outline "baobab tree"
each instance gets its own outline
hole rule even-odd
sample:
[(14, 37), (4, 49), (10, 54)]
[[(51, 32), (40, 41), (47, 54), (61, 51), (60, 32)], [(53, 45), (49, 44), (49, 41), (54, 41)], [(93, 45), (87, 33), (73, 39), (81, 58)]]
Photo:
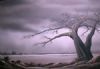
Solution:
[[(53, 37), (54, 38), (50, 38), (46, 37), (48, 40), (44, 42), (38, 44), (42, 44), (44, 46), (48, 43), (58, 38), (65, 36), (69, 37), (73, 40), (76, 50), (78, 59), (81, 60), (88, 60), (92, 59), (93, 56), (91, 50), (92, 42), (92, 38), (96, 30), (98, 31), (100, 23), (100, 19), (99, 14), (92, 14), (94, 15), (84, 16), (74, 16), (66, 15), (66, 18), (62, 18), (65, 19), (61, 21), (63, 25), (64, 26), (61, 25), (60, 27), (52, 28), (47, 29), (39, 32), (32, 35), (27, 36), (30, 37), (32, 37), (33, 35), (33, 37), (37, 35), (41, 34), (45, 32), (52, 31), (56, 31), (56, 32), (60, 29), (61, 29), (65, 28), (71, 30), (68, 32), (66, 32)], [(82, 40), (79, 36), (78, 33), (79, 28), (81, 28), (82, 27), (86, 27), (87, 30), (91, 30), (90, 31), (86, 38), (86, 40), (84, 43)]]

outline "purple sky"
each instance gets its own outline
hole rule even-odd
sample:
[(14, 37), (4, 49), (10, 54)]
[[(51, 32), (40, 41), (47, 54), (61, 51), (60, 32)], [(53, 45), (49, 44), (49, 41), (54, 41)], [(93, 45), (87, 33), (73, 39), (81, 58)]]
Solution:
[[(54, 27), (59, 20), (60, 19), (64, 18), (60, 15), (64, 13), (73, 14), (78, 14), (83, 15), (89, 12), (89, 14), (94, 13), (92, 12), (98, 11), (100, 10), (99, 6), (100, 2), (100, 0), (65, 0), (5, 0), (0, 2), (0, 50), (3, 51), (11, 52), (12, 51), (26, 52), (30, 53), (31, 52), (36, 53), (41, 52), (58, 53), (62, 53), (75, 52), (75, 50), (73, 42), (70, 38), (66, 37), (63, 37), (56, 40), (54, 40), (52, 44), (49, 43), (46, 47), (36, 46), (34, 46), (34, 42), (35, 43), (43, 41), (40, 39), (45, 39), (41, 36), (44, 34), (37, 36), (36, 36), (33, 38), (27, 39), (23, 39), (23, 36), (47, 29), (49, 27)], [(100, 46), (100, 41), (99, 43), (100, 38), (99, 36), (100, 34), (96, 32), (96, 33), (93, 38), (94, 39), (93, 42), (92, 50), (95, 51), (99, 51), (100, 49), (99, 44)], [(53, 33), (49, 33), (44, 35), (52, 36), (55, 35), (57, 35)], [(79, 33), (81, 37), (81, 32), (85, 30), (83, 29), (82, 28), (79, 32)], [(60, 29), (59, 33), (66, 31), (65, 29), (61, 30)], [(85, 39), (86, 35), (82, 36), (82, 39), (86, 40)], [(58, 25), (62, 25), (62, 23), (58, 23)], [(97, 37), (98, 35), (98, 39)]]

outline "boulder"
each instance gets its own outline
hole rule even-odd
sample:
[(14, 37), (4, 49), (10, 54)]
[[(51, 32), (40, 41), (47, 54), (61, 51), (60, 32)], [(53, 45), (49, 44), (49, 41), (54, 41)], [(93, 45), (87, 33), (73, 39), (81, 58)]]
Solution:
[(87, 63), (95, 63), (100, 62), (100, 56), (98, 56), (93, 58)]

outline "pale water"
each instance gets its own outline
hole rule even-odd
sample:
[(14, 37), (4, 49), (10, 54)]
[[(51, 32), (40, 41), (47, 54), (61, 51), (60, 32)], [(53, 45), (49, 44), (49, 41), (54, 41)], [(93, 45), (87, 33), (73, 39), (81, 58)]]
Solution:
[[(16, 60), (20, 60), (25, 63), (31, 63), (29, 62), (36, 63), (40, 63), (44, 64), (49, 63), (68, 63), (73, 61), (74, 59), (75, 61), (76, 56), (77, 58), (76, 54), (37, 54), (33, 55), (9, 55), (10, 59), (16, 61)], [(5, 56), (7, 56), (6, 54)]]

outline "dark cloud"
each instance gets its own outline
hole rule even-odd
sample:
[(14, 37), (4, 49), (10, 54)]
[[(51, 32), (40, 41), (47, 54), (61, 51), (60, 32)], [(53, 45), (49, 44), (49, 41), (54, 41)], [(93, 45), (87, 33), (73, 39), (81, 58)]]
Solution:
[(97, 5), (97, 4), (100, 5), (100, 0), (89, 0), (91, 3)]
[(7, 24), (3, 23), (0, 23), (0, 28), (3, 30), (9, 30), (22, 32), (35, 32), (37, 30), (32, 30), (31, 28), (25, 27), (23, 25), (16, 23), (5, 23)]
[[(22, 32), (35, 32), (37, 31), (33, 29), (28, 26), (26, 26), (26, 24), (30, 23), (26, 21), (29, 19), (30, 20), (33, 20), (31, 14), (27, 14), (31, 12), (32, 13), (30, 10), (30, 8), (25, 8), (24, 7), (20, 8), (22, 6), (25, 5), (25, 7), (27, 7), (26, 6), (28, 2), (25, 1), (27, 0), (3, 0), (5, 1), (1, 1), (0, 4), (1, 5), (6, 7), (0, 7), (0, 29), (5, 30), (10, 30)], [(19, 6), (20, 4), (21, 6)], [(25, 22), (22, 22), (23, 21)]]
[(19, 5), (25, 3), (27, 3), (23, 0), (1, 0), (0, 2), (0, 6), (12, 6)]

